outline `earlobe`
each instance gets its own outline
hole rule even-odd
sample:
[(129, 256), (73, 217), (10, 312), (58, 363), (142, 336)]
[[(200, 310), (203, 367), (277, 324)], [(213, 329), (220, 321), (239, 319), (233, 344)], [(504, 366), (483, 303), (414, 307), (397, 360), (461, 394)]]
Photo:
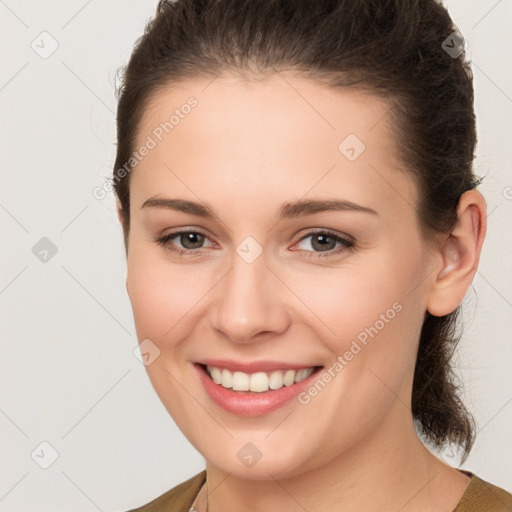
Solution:
[(459, 203), (457, 223), (451, 233), (446, 239), (439, 250), (442, 260), (442, 268), (437, 274), (430, 290), (427, 303), (427, 311), (434, 316), (443, 316), (452, 312), (459, 306), (472, 282), (477, 269), (482, 247), (486, 232), (486, 205), (483, 197), (477, 190), (470, 190), (462, 195)]

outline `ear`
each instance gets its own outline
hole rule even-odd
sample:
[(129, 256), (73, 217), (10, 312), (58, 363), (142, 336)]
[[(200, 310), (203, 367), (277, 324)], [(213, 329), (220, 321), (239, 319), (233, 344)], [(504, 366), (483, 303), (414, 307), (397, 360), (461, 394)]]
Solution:
[(477, 270), (481, 252), (487, 228), (487, 210), (485, 201), (481, 193), (476, 190), (469, 190), (460, 197), (457, 213), (458, 217), (453, 230), (444, 241), (436, 256), (441, 262), (440, 268), (437, 269), (437, 275), (430, 289), (427, 300), (427, 311), (434, 316), (444, 316), (454, 311), (463, 300)]
[(122, 210), (122, 206), (118, 196), (116, 195), (115, 194), (116, 200), (116, 211), (118, 220), (121, 225), (123, 233), (123, 241), (125, 249), (125, 256), (128, 257), (127, 238), (125, 232), (125, 228), (123, 220)]
[(122, 213), (122, 208), (121, 203), (118, 196), (116, 195), (115, 194), (116, 200), (116, 211), (118, 220), (122, 226), (122, 216), (121, 211)]

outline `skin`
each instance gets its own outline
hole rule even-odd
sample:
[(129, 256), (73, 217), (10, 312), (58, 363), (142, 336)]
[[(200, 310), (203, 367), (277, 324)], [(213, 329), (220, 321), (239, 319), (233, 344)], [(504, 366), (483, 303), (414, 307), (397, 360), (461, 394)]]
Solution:
[[(385, 101), (353, 91), (336, 90), (298, 76), (279, 74), (253, 83), (227, 76), (190, 81), (161, 90), (147, 107), (139, 127), (137, 146), (192, 95), (199, 103), (132, 171), (127, 286), (139, 341), (150, 338), (161, 353), (146, 369), (157, 394), (183, 433), (206, 460), (209, 512), (262, 511), (420, 511), (452, 512), (469, 484), (469, 478), (435, 456), (418, 438), (413, 425), (410, 404), (415, 358), (425, 310), (435, 315), (449, 314), (460, 304), (475, 275), (486, 230), (486, 202), (477, 190), (466, 192), (459, 202), (459, 218), (451, 236), (439, 234), (439, 247), (429, 249), (421, 237), (415, 212), (418, 191), (399, 160)], [(292, 400), (278, 410), (253, 418), (240, 418), (211, 402), (191, 363), (205, 358), (272, 359), (330, 367), (365, 327), (371, 326), (397, 301), (403, 307), (307, 406)], [(355, 211), (329, 211), (277, 222), (278, 209), (286, 201), (313, 199), (344, 199), (376, 210), (379, 216)], [(181, 229), (207, 234), (198, 256), (178, 255), (155, 243), (153, 238)], [(211, 220), (165, 208), (141, 208), (146, 199), (154, 197), (192, 200), (209, 204), (217, 216)], [(325, 257), (315, 235), (300, 241), (304, 235), (325, 229), (356, 239), (354, 248), (334, 254), (340, 243), (326, 246), (333, 256)], [(352, 163), (337, 148), (350, 132), (363, 141), (367, 149)], [(250, 265), (236, 253), (237, 246), (250, 234), (264, 252)], [(249, 441), (263, 454), (255, 466), (245, 467), (236, 454)], [(189, 252), (195, 247), (178, 236), (170, 243)]]

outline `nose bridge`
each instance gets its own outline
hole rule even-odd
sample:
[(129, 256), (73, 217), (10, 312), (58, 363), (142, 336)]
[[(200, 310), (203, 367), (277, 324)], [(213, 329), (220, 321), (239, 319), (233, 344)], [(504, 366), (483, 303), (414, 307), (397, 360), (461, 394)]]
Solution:
[(215, 296), (215, 302), (211, 308), (211, 322), (214, 328), (221, 332), (231, 340), (237, 342), (249, 342), (258, 334), (272, 332), (277, 333), (286, 328), (287, 320), (286, 308), (282, 300), (282, 295), (278, 289), (279, 282), (268, 267), (268, 258), (262, 247), (251, 237), (247, 237), (236, 247), (232, 257), (232, 265), (230, 270), (222, 281)]

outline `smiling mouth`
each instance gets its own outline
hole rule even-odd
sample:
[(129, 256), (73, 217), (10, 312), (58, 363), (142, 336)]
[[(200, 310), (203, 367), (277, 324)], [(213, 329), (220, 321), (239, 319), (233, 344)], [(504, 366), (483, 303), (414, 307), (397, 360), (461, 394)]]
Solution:
[(289, 387), (306, 379), (321, 370), (324, 366), (316, 366), (298, 369), (284, 369), (265, 372), (247, 373), (239, 371), (231, 371), (227, 369), (198, 363), (203, 370), (214, 383), (227, 389), (240, 392), (259, 394), (280, 389), (284, 387)]

